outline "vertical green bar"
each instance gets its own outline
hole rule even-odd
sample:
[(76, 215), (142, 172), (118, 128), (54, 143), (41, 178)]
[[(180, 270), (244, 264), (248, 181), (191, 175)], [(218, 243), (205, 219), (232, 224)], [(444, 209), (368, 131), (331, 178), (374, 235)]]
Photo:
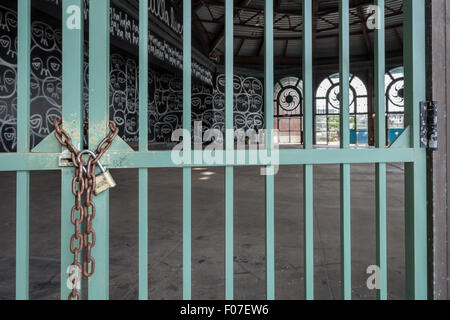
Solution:
[[(303, 119), (304, 149), (313, 149), (313, 97), (312, 90), (313, 86), (312, 79), (312, 21), (312, 0), (303, 0), (303, 84), (304, 106), (304, 115)], [(304, 285), (305, 291), (305, 299), (310, 300), (314, 300), (314, 218), (313, 165), (305, 165), (303, 179), (304, 205), (303, 204), (304, 214), (304, 253), (305, 275)]]
[[(385, 16), (384, 0), (376, 0), (375, 4), (378, 6), (377, 25), (375, 31), (375, 72), (375, 112), (376, 116), (375, 120), (376, 148), (386, 148), (385, 121)], [(386, 163), (380, 163), (376, 165), (376, 255), (377, 265), (380, 269), (380, 288), (377, 292), (377, 299), (382, 300), (387, 300), (387, 233), (386, 210)]]
[(350, 144), (349, 115), (349, 86), (350, 68), (349, 35), (349, 0), (339, 0), (339, 21), (340, 19), (339, 27), (339, 57), (340, 79), (340, 145), (342, 149), (349, 148)]
[[(225, 115), (225, 127), (227, 159), (233, 157), (234, 143), (234, 136), (233, 132), (234, 127), (233, 112), (234, 99), (233, 82), (233, 66), (234, 46), (233, 31), (234, 25), (233, 4), (233, 0), (226, 0), (225, 5), (225, 77), (226, 81), (225, 92), (225, 102), (226, 106)], [(226, 166), (225, 169), (225, 296), (228, 301), (234, 298), (234, 226), (234, 170), (232, 166)]]
[(376, 257), (377, 265), (379, 268), (379, 288), (377, 291), (377, 300), (387, 300), (387, 233), (386, 210), (386, 163), (380, 163), (376, 165)]
[[(139, 3), (139, 28), (140, 32), (139, 39), (139, 149), (142, 153), (148, 151), (148, 41), (149, 37), (148, 32), (148, 0), (141, 0)], [(148, 300), (148, 168), (141, 168), (139, 171), (139, 258), (139, 300)]]
[(340, 190), (341, 194), (341, 283), (341, 298), (345, 300), (351, 300), (351, 227), (350, 204), (350, 164), (341, 164), (341, 174), (340, 172), (341, 188)]
[[(17, 100), (17, 152), (30, 152), (30, 56), (31, 4), (30, 0), (20, 0), (18, 3), (18, 63)], [(29, 184), (29, 171), (17, 171), (16, 188), (16, 299), (21, 300), (27, 300), (29, 297)]]
[(16, 185), (17, 183), (16, 192), (16, 211), (17, 215), (16, 220), (16, 297), (17, 300), (29, 300), (29, 180), (29, 172), (20, 171), (17, 172)]
[[(183, 0), (183, 127), (184, 129), (183, 146), (183, 152), (191, 152), (191, 76), (191, 0)], [(192, 291), (191, 284), (191, 196), (192, 192), (191, 188), (192, 172), (190, 167), (188, 168), (183, 168), (183, 300), (190, 300)]]
[(405, 164), (405, 220), (406, 294), (406, 299), (427, 299), (427, 215), (426, 163), (426, 150), (420, 148), (420, 125), (419, 108), (420, 102), (425, 100), (426, 96), (425, 91), (426, 86), (425, 79), (426, 70), (425, 65), (425, 1), (404, 0), (404, 53), (405, 75), (405, 127), (409, 127), (411, 136), (411, 146), (415, 149), (416, 157), (414, 162)]
[[(340, 145), (342, 149), (346, 149), (350, 147), (349, 124), (349, 69), (350, 65), (349, 44), (349, 0), (341, 0), (339, 3), (339, 21), (340, 19), (339, 37), (340, 90)], [(351, 199), (350, 192), (350, 164), (341, 164), (340, 171), (341, 180), (340, 183), (341, 231), (341, 289), (342, 299), (347, 300), (351, 300), (351, 220), (350, 203)]]
[[(266, 146), (268, 150), (273, 150), (273, 120), (274, 116), (273, 111), (274, 62), (273, 39), (273, 0), (265, 0), (265, 31), (264, 35), (265, 51), (264, 66), (265, 86), (264, 84), (265, 92), (264, 96), (265, 102)], [(268, 300), (275, 300), (275, 267), (274, 244), (274, 176), (271, 172), (270, 167), (267, 167), (266, 174), (266, 294)]]
[[(90, 2), (89, 21), (89, 87), (89, 148), (95, 149), (108, 132), (109, 110), (109, 86), (110, 82), (109, 78), (110, 62), (110, 0), (97, 0)], [(92, 251), (92, 255), (95, 260), (95, 273), (89, 280), (89, 299), (98, 300), (105, 300), (109, 299), (109, 191), (105, 191), (94, 198), (96, 209), (96, 216), (93, 223), (93, 227), (96, 233), (96, 243)]]
[(191, 300), (191, 234), (191, 185), (192, 173), (190, 168), (183, 168), (183, 300)]
[[(82, 144), (83, 94), (84, 46), (83, 39), (84, 39), (83, 0), (64, 0), (62, 7), (62, 27), (63, 43), (62, 56), (63, 66), (62, 83), (62, 109), (63, 127), (70, 135), (75, 146), (80, 149)], [(69, 275), (67, 270), (73, 261), (73, 255), (70, 251), (70, 238), (74, 231), (74, 227), (71, 222), (70, 215), (71, 209), (74, 203), (74, 196), (72, 193), (72, 181), (74, 174), (74, 168), (63, 168), (61, 172), (61, 272), (61, 282), (60, 287), (61, 299), (66, 300), (71, 290), (67, 283)], [(82, 261), (80, 253), (78, 261)]]

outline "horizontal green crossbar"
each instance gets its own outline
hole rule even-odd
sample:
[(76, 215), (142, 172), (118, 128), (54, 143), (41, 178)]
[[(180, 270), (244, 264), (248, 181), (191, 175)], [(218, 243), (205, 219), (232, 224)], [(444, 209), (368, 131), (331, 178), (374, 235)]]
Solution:
[[(279, 150), (280, 165), (296, 165), (313, 164), (317, 165), (326, 164), (338, 164), (347, 163), (351, 164), (378, 163), (397, 163), (414, 162), (417, 152), (414, 148), (402, 149), (371, 149), (315, 149), (311, 150), (295, 149), (291, 149)], [(174, 164), (171, 160), (172, 151), (152, 151), (148, 152), (109, 152), (110, 162), (108, 168), (112, 169), (117, 168), (129, 169), (136, 168), (174, 168), (208, 166), (211, 167), (223, 167), (225, 164), (212, 164), (208, 163), (203, 160), (197, 163), (187, 164)], [(56, 153), (6, 153), (0, 155), (0, 171), (18, 171), (57, 170), (61, 169), (58, 164), (60, 154)], [(268, 165), (258, 160), (252, 163), (249, 159), (249, 150), (243, 151), (233, 151), (235, 160), (240, 152), (245, 153), (245, 163), (226, 164), (228, 166), (259, 166)], [(205, 151), (192, 151), (191, 159), (197, 158), (204, 159)]]

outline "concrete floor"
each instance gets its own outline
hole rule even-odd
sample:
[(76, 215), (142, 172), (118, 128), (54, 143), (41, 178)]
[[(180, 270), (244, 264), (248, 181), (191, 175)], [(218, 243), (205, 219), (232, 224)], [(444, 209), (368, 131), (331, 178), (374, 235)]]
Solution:
[[(181, 170), (175, 169), (150, 169), (149, 202), (149, 270), (151, 299), (180, 299), (182, 295), (182, 244), (181, 221), (182, 207)], [(192, 263), (193, 299), (224, 299), (224, 168), (197, 170), (193, 172)], [(259, 175), (259, 168), (237, 168), (235, 174), (235, 299), (265, 299), (264, 211), (264, 177)], [(60, 209), (60, 172), (32, 172), (31, 179), (30, 249), (30, 299), (59, 299)], [(281, 167), (276, 179), (276, 299), (303, 299), (303, 270), (302, 167)], [(111, 191), (110, 212), (110, 299), (137, 299), (138, 237), (137, 170), (112, 171), (119, 186)], [(317, 299), (340, 299), (339, 187), (339, 166), (315, 166), (315, 216), (314, 225), (315, 247), (315, 290)], [(354, 299), (375, 299), (375, 293), (366, 288), (366, 267), (375, 264), (375, 178), (373, 165), (354, 165), (352, 169), (352, 286)], [(404, 230), (403, 201), (403, 165), (388, 165), (388, 229), (389, 299), (400, 299), (404, 298)], [(0, 173), (0, 299), (13, 299), (15, 294), (15, 173)]]

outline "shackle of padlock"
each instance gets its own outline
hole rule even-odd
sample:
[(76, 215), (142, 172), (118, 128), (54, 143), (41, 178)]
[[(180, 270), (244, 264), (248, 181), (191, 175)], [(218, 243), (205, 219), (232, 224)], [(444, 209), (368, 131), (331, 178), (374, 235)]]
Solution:
[[(96, 156), (95, 153), (90, 150), (82, 150), (77, 157), (77, 160), (79, 164), (81, 160), (81, 158), (84, 154), (88, 154), (95, 159)], [(97, 164), (101, 172), (104, 173), (106, 172), (106, 170), (102, 164), (98, 160)], [(84, 173), (87, 174), (87, 172), (86, 167), (83, 166), (82, 168)]]
[[(96, 186), (94, 190), (94, 194), (97, 195), (107, 190), (116, 186), (116, 183), (110, 173), (110, 172), (105, 169), (99, 160), (97, 163), (99, 168), (101, 172), (101, 174), (95, 177), (96, 181)], [(85, 150), (80, 152), (77, 158), (77, 161), (80, 162), (81, 158), (84, 154), (88, 154), (92, 157), (94, 158), (96, 157), (95, 153), (89, 150)], [(83, 170), (86, 175), (87, 173), (87, 169), (83, 166)]]

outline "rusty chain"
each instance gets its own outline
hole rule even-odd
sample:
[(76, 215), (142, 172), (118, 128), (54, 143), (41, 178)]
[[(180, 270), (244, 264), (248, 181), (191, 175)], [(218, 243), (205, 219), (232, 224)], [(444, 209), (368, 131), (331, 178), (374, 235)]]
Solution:
[[(94, 192), (96, 185), (95, 171), (96, 165), (101, 158), (111, 146), (119, 131), (113, 120), (109, 122), (109, 133), (100, 143), (94, 153), (96, 158), (91, 156), (86, 165), (85, 175), (84, 172), (84, 158), (79, 156), (81, 152), (73, 145), (72, 140), (68, 133), (62, 127), (62, 121), (55, 120), (54, 123), (56, 138), (62, 146), (67, 148), (71, 154), (72, 161), (75, 168), (75, 173), (72, 182), (72, 192), (75, 198), (75, 203), (71, 210), (71, 222), (75, 228), (75, 232), (72, 236), (70, 242), (70, 250), (74, 257), (73, 263), (70, 267), (70, 275), (76, 269), (76, 277), (71, 278), (72, 286), (72, 290), (68, 297), (70, 301), (74, 299), (81, 300), (81, 295), (77, 288), (81, 277), (81, 273), (86, 277), (90, 277), (94, 274), (95, 268), (95, 261), (91, 254), (96, 242), (96, 236), (93, 227), (93, 222), (96, 212), (95, 204), (93, 200)], [(84, 247), (86, 251), (86, 255), (82, 266), (79, 260), (79, 255)], [(84, 234), (80, 232), (81, 224), (86, 221)], [(86, 194), (84, 206), (82, 203), (82, 196)]]

